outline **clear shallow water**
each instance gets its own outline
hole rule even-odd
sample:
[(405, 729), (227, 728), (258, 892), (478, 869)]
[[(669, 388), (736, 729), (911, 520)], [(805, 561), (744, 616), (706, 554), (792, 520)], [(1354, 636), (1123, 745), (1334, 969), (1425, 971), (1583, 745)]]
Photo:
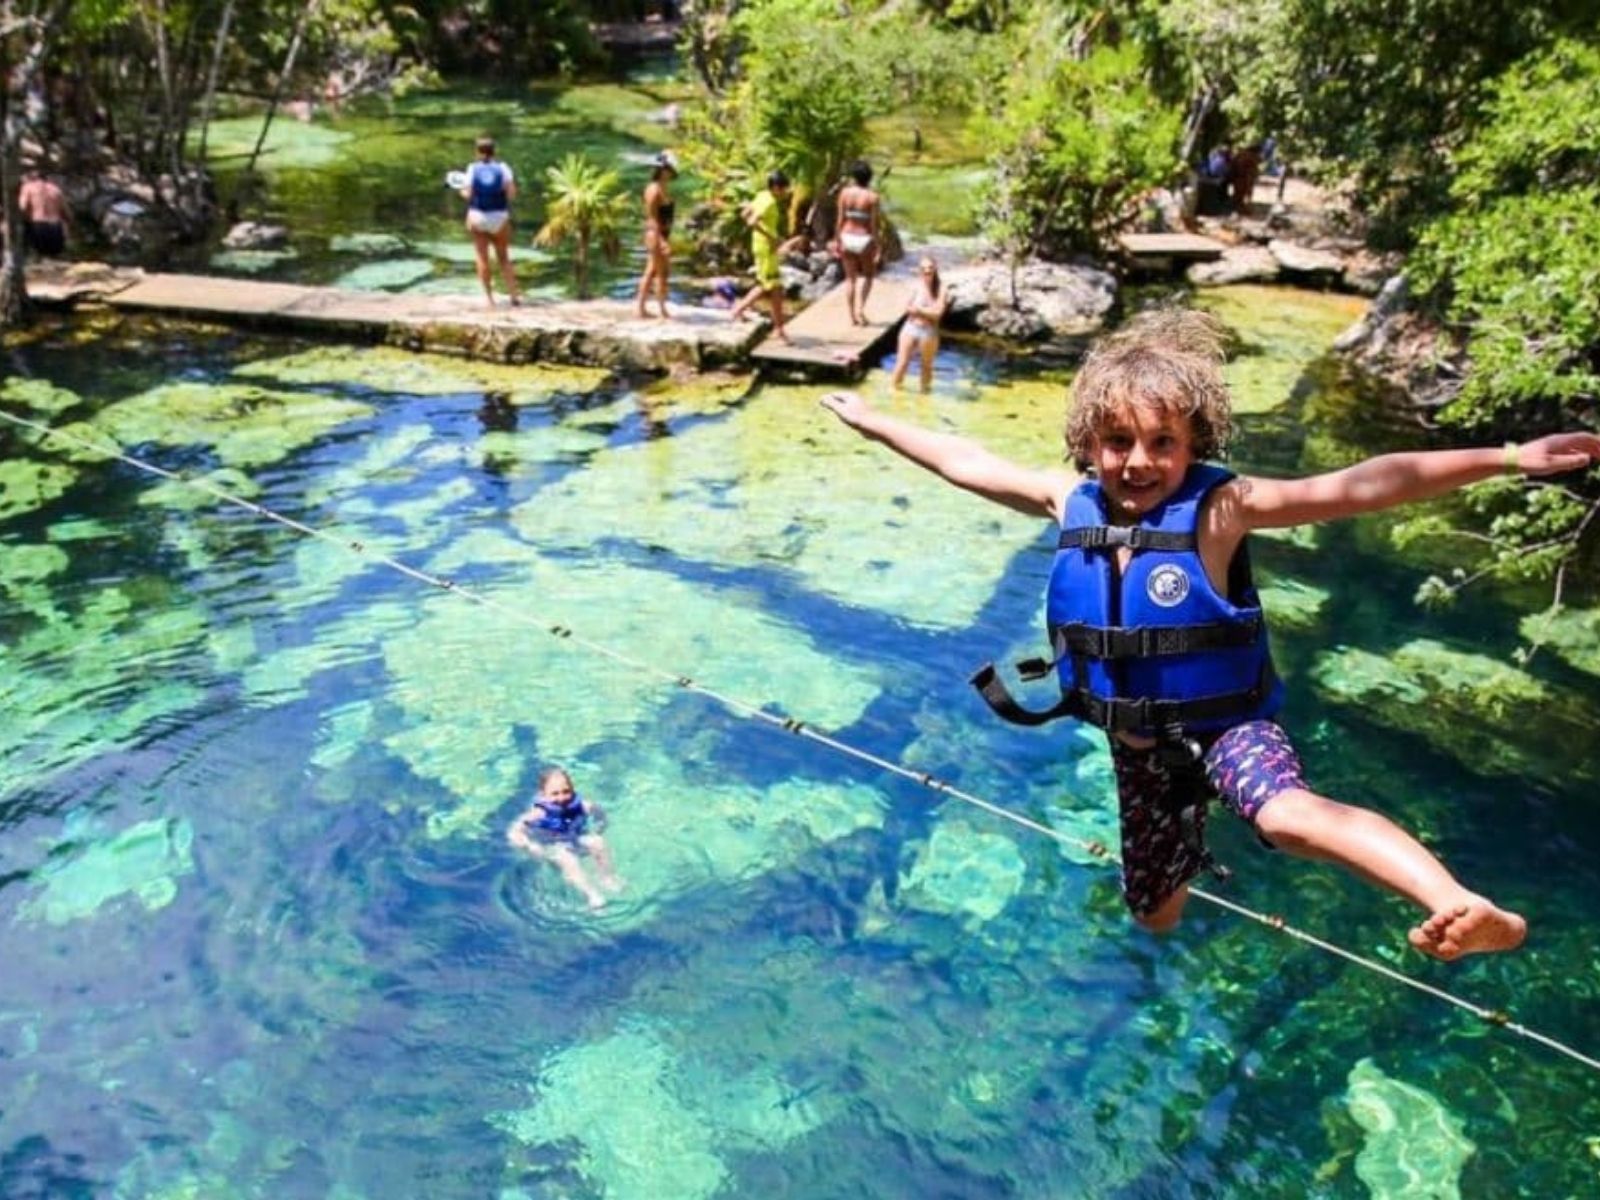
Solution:
[[(1599, 1184), (1600, 1087), (1578, 1068), (1420, 997), (1197, 905), (1179, 936), (1158, 943), (1131, 929), (1110, 872), (1079, 854), (549, 638), (549, 621), (798, 717), (1084, 838), (1114, 839), (1109, 764), (1092, 737), (999, 727), (962, 682), (977, 662), (1032, 654), (1050, 534), (899, 467), (822, 418), (812, 390), (714, 381), (636, 386), (589, 372), (506, 368), (127, 322), (47, 329), (8, 351), (0, 405), (128, 448), (475, 589), (534, 622), (511, 619), (118, 464), (64, 456), (0, 430), (0, 1197), (11, 1197), (886, 1197), (1581, 1196)], [(1468, 995), (1592, 1052), (1600, 1045), (1596, 1008), (1595, 639), (1578, 637), (1514, 671), (1518, 622), (1541, 598), (1478, 593), (1442, 616), (1411, 606), (1421, 573), (1452, 561), (1450, 543), (1422, 543), (1401, 561), (1378, 518), (1257, 545), (1296, 735), (1317, 786), (1382, 808), (1429, 840), (1467, 880), (1529, 915), (1534, 934), (1518, 956), (1446, 969), (1405, 954), (1405, 909), (1335, 874), (1259, 851), (1247, 831), (1214, 821), (1214, 844), (1237, 873), (1226, 894)], [(296, 253), (267, 270), (314, 282), (421, 256), (430, 273), (401, 286), (472, 287), (456, 206), (435, 180), (482, 127), (496, 129), (525, 178), (570, 146), (631, 161), (654, 144), (647, 114), (670, 87), (417, 98), (385, 113), (340, 115), (330, 146), (288, 121), (260, 215), (288, 219)], [(1243, 288), (1202, 297), (1239, 331), (1240, 466), (1305, 472), (1417, 440), (1314, 358), (1355, 312), (1338, 298)], [(545, 761), (561, 760), (614, 815), (610, 838), (629, 890), (600, 917), (501, 837)], [(1054, 457), (1063, 383), (947, 345), (934, 398), (903, 409), (1036, 463)], [(563, 284), (565, 264), (524, 257), (529, 284)]]
[[(0, 1196), (624, 1197), (801, 1196), (1559, 1196), (1593, 1189), (1600, 1088), (1578, 1068), (1429, 1001), (1197, 904), (1180, 935), (1158, 943), (1129, 927), (1111, 873), (1041, 838), (777, 732), (380, 566), (108, 463), (65, 462), (6, 433), (6, 460), (70, 468), (57, 497), (0, 523), (0, 706), (9, 735), (0, 763)], [(482, 592), (500, 603), (797, 716), (1083, 837), (1112, 837), (1114, 808), (1104, 753), (1089, 736), (998, 727), (961, 682), (975, 662), (1031, 652), (1049, 533), (897, 467), (821, 418), (813, 389), (664, 386), (645, 392), (589, 372), (503, 368), (126, 323), (84, 347), (65, 329), (14, 352), (5, 406), (117, 435), (137, 451)], [(1591, 1051), (1600, 1043), (1591, 921), (1600, 843), (1592, 817), (1594, 680), (1548, 652), (1516, 679), (1539, 703), (1486, 716), (1462, 697), (1513, 648), (1518, 611), (1487, 595), (1441, 617), (1410, 606), (1420, 567), (1399, 562), (1371, 520), (1258, 546), (1310, 777), (1331, 794), (1375, 803), (1427, 837), (1467, 879), (1531, 917), (1528, 950), (1449, 970), (1403, 953), (1404, 908), (1332, 873), (1258, 851), (1245, 830), (1215, 821), (1215, 846), (1238, 872), (1227, 894), (1447, 986)], [(599, 917), (501, 837), (548, 760), (612, 809), (611, 841), (629, 890)], [(1243, 419), (1239, 463), (1255, 470), (1304, 470), (1412, 438), (1319, 367), (1290, 399)], [(907, 413), (980, 436), (1003, 452), (1048, 462), (1062, 386), (951, 349), (931, 401), (904, 400)], [(1213, 297), (1247, 338), (1237, 371), (1277, 372), (1343, 319), (1339, 300), (1244, 292)], [(1304, 344), (1273, 341), (1297, 312)]]

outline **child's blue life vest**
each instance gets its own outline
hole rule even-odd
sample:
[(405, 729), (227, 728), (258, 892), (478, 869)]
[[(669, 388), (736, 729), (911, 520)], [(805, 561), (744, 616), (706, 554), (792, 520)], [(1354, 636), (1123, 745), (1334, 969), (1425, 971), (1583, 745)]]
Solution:
[(471, 169), (469, 208), (483, 212), (499, 212), (507, 210), (509, 203), (506, 192), (504, 168), (498, 161), (477, 162)]
[[(1234, 476), (1223, 468), (1197, 463), (1171, 497), (1131, 526), (1110, 525), (1099, 481), (1085, 480), (1069, 496), (1047, 591), (1046, 617), (1053, 658), (1017, 664), (1024, 678), (1038, 678), (1056, 669), (1062, 690), (1062, 701), (1045, 712), (1021, 709), (987, 663), (972, 679), (997, 714), (1016, 723), (1032, 725), (1069, 715), (1104, 729), (1173, 741), (1276, 714), (1284, 690), (1271, 665), (1264, 615), (1250, 575), (1247, 548), (1241, 545), (1230, 568), (1228, 595), (1220, 594), (1208, 580), (1197, 546), (1198, 513), (1210, 492)], [(1132, 551), (1127, 567), (1119, 574), (1114, 556), (1122, 545)]]
[(534, 800), (540, 815), (527, 821), (526, 826), (563, 838), (574, 839), (583, 835), (587, 826), (588, 814), (581, 797), (575, 794), (571, 800), (564, 804), (550, 804), (541, 799)]

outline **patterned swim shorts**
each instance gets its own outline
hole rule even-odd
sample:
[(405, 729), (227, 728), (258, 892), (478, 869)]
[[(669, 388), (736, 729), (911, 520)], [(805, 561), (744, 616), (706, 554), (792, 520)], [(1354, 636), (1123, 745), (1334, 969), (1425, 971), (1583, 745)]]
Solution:
[(1263, 804), (1282, 791), (1304, 787), (1300, 760), (1285, 732), (1275, 722), (1258, 719), (1201, 739), (1203, 753), (1198, 763), (1178, 765), (1165, 761), (1159, 748), (1136, 749), (1110, 739), (1119, 797), (1124, 899), (1132, 912), (1140, 916), (1150, 914), (1209, 865), (1204, 840), (1208, 801), (1215, 795), (1234, 813), (1253, 824)]

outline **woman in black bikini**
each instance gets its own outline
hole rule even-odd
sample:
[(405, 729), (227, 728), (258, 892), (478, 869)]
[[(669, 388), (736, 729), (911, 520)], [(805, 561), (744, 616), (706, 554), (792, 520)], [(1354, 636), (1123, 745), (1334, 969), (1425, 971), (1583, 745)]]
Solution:
[(664, 319), (669, 317), (667, 306), (668, 279), (670, 268), (670, 232), (675, 213), (675, 203), (670, 197), (667, 186), (677, 173), (672, 158), (664, 151), (656, 157), (651, 179), (644, 192), (646, 268), (638, 286), (636, 301), (638, 317), (648, 317), (647, 302), (654, 282), (659, 304), (659, 316)]
[(852, 324), (867, 325), (866, 304), (878, 266), (878, 232), (880, 197), (870, 186), (873, 171), (865, 161), (856, 161), (848, 171), (854, 183), (840, 190), (838, 199), (839, 217), (835, 247), (845, 274), (848, 305)]

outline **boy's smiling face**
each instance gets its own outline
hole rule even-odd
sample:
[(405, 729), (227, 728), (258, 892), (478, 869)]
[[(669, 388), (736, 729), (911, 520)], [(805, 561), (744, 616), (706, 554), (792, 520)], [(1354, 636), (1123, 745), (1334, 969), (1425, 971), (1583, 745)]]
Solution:
[(1149, 513), (1177, 491), (1194, 461), (1192, 432), (1188, 416), (1160, 405), (1124, 405), (1116, 409), (1095, 435), (1092, 462), (1108, 503), (1109, 514), (1113, 520), (1136, 520)]

